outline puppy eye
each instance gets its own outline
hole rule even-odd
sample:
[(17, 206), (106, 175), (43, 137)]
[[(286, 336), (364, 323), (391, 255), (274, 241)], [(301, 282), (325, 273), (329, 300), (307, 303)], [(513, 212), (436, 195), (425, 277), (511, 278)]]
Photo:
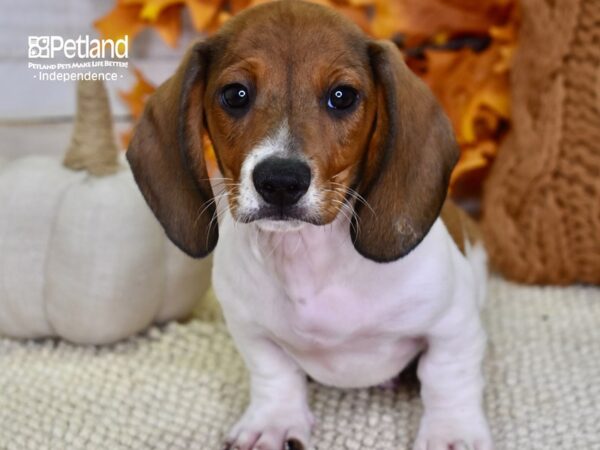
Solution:
[(247, 107), (249, 103), (250, 99), (250, 94), (248, 88), (239, 83), (236, 83), (225, 86), (222, 91), (222, 101), (225, 106), (231, 109), (239, 110)]
[(329, 109), (336, 110), (345, 110), (350, 108), (356, 103), (358, 96), (357, 91), (353, 88), (349, 86), (338, 86), (330, 91), (327, 105)]

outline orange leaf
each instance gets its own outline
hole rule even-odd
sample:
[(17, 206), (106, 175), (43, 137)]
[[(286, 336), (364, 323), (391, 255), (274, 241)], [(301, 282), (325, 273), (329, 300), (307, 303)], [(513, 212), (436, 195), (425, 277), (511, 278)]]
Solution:
[(374, 36), (380, 38), (390, 38), (399, 31), (399, 20), (401, 13), (398, 2), (385, 0), (376, 0), (375, 5), (374, 16), (373, 16), (371, 29)]
[(508, 79), (505, 73), (495, 73), (494, 68), (494, 63), (501, 58), (497, 47), (493, 46), (482, 52), (478, 53), (465, 49), (458, 51), (427, 51), (427, 72), (422, 76), (432, 89), (444, 107), (450, 118), (460, 143), (472, 142), (477, 139), (476, 124), (479, 113), (484, 109), (490, 111), (498, 118), (498, 122), (509, 117), (509, 94)]
[(199, 31), (205, 31), (215, 19), (219, 15), (219, 11), (222, 7), (223, 0), (202, 1), (196, 0), (187, 0), (186, 3), (189, 9), (194, 28)]
[(181, 32), (181, 16), (182, 0), (120, 0), (111, 12), (93, 23), (104, 39), (119, 39), (128, 34), (132, 39), (146, 27), (153, 27), (168, 44), (174, 47)]
[[(130, 91), (119, 91), (119, 96), (126, 104), (131, 114), (135, 120), (139, 119), (143, 111), (146, 102), (148, 98), (156, 89), (156, 87), (148, 81), (138, 69), (134, 68), (134, 75), (136, 79), (136, 82)], [(124, 132), (120, 135), (121, 142), (126, 149), (132, 136), (132, 131), (131, 129)]]
[(452, 196), (463, 200), (476, 198), (482, 194), (482, 184), (489, 171), (498, 147), (498, 143), (494, 140), (486, 140), (477, 143), (473, 146), (463, 148), (461, 158), (451, 176), (451, 192)]
[(130, 91), (119, 91), (119, 95), (121, 98), (127, 105), (134, 119), (138, 119), (142, 114), (145, 103), (147, 99), (156, 89), (154, 85), (148, 81), (138, 69), (134, 67), (134, 75), (136, 79), (136, 82)]
[(462, 154), (451, 176), (451, 184), (455, 184), (458, 180), (470, 172), (484, 168), (489, 165), (489, 159), (484, 156), (483, 149), (487, 147), (487, 151), (490, 152), (490, 146), (495, 154), (495, 144), (491, 141), (486, 141), (480, 145), (482, 146), (463, 150)]
[[(347, 3), (351, 6), (356, 6), (360, 7), (371, 6), (385, 0), (346, 0)], [(385, 2), (388, 3), (393, 3), (391, 2)]]
[(513, 0), (430, 0), (424, 1), (402, 0), (393, 1), (397, 6), (398, 31), (406, 35), (414, 43), (439, 33), (445, 33), (450, 35), (463, 34), (486, 34), (491, 27), (506, 22), (512, 10)]
[(182, 5), (169, 6), (164, 10), (154, 23), (153, 26), (166, 43), (172, 47), (176, 46), (179, 37), (181, 33), (181, 13)]
[(136, 4), (142, 6), (140, 13), (140, 18), (148, 22), (156, 22), (160, 15), (168, 8), (172, 6), (185, 4), (185, 0), (120, 0), (127, 4)]
[(141, 7), (137, 5), (129, 5), (118, 3), (115, 8), (106, 15), (94, 22), (94, 26), (98, 29), (103, 39), (111, 39), (115, 40), (120, 39), (127, 35), (131, 41), (145, 26), (139, 18)]
[(229, 7), (230, 11), (229, 12), (234, 15), (240, 12), (249, 6), (251, 2), (251, 0), (230, 0), (229, 3)]

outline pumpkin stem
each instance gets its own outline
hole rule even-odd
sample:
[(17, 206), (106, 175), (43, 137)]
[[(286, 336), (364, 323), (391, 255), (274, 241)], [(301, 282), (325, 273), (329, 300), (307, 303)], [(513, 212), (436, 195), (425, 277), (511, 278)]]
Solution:
[(118, 158), (119, 150), (115, 142), (111, 112), (107, 92), (102, 80), (80, 80), (77, 87), (77, 110), (73, 132), (70, 145), (63, 162), (64, 166), (74, 170), (85, 170), (93, 176), (102, 176), (112, 174), (119, 170), (119, 163)]

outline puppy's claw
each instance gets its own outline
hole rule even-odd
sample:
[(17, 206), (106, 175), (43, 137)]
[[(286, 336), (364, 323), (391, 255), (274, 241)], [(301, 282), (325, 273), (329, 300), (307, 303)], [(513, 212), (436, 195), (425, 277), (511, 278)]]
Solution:
[(283, 450), (304, 450), (304, 445), (298, 440), (294, 438), (293, 438), (286, 440), (285, 449)]

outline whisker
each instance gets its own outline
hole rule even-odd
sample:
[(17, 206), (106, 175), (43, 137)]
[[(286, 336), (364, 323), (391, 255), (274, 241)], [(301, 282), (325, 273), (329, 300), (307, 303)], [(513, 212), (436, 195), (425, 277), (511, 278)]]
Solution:
[(204, 206), (202, 210), (198, 213), (194, 222), (194, 226), (195, 226), (202, 215), (205, 211), (213, 205), (216, 205), (217, 201), (221, 198), (227, 195), (227, 193), (223, 193), (216, 196), (201, 205), (201, 207)]
[(329, 181), (333, 185), (338, 186), (343, 190), (339, 191), (345, 193), (349, 194), (358, 201), (359, 201), (363, 204), (370, 209), (371, 212), (375, 215), (377, 215), (373, 208), (372, 207), (366, 199), (355, 190), (349, 187), (337, 182)]
[(210, 177), (208, 178), (200, 178), (197, 180), (202, 181), (216, 181), (229, 180), (233, 181), (233, 178), (227, 177)]
[[(342, 237), (342, 239), (337, 238), (336, 240), (339, 248), (340, 247), (343, 246), (345, 243)], [(342, 211), (340, 210), (343, 215), (348, 219), (351, 228), (353, 225), (351, 219), (347, 216), (345, 211)], [(333, 233), (333, 223), (331, 223), (330, 226), (330, 232)], [(328, 210), (330, 209), (325, 208), (327, 212), (332, 212)], [(333, 234), (334, 236), (337, 234)]]
[(344, 208), (341, 208), (340, 211), (341, 215), (342, 213), (346, 219), (349, 223), (350, 227), (351, 227), (355, 234), (358, 234), (360, 230), (357, 225), (353, 222), (352, 218)]
[[(218, 209), (215, 209), (215, 212), (214, 212), (210, 222), (209, 223), (207, 234), (207, 245), (208, 243), (208, 237), (210, 236), (210, 232), (212, 227), (215, 223), (217, 224), (222, 221), (223, 217), (229, 212), (229, 208), (224, 208), (219, 211)], [(240, 222), (232, 215), (232, 218), (234, 222), (234, 228), (237, 228), (237, 224)]]

